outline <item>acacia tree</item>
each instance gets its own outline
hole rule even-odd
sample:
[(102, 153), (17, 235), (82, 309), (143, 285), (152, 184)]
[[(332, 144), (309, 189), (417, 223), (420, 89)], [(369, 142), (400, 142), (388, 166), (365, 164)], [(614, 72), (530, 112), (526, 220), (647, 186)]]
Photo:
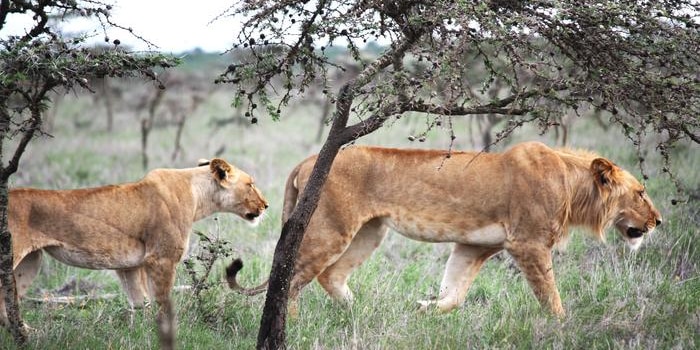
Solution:
[[(131, 32), (130, 28), (123, 28), (113, 23), (110, 18), (111, 5), (100, 1), (51, 0), (43, 1), (0, 0), (0, 35), (10, 14), (33, 14), (34, 22), (24, 35), (3, 35), (0, 41), (0, 283), (8, 317), (7, 324), (17, 344), (25, 342), (27, 337), (19, 312), (13, 267), (12, 238), (8, 225), (8, 181), (11, 175), (17, 171), (21, 157), (31, 139), (42, 132), (42, 119), (50, 101), (50, 92), (66, 93), (76, 87), (91, 89), (88, 82), (90, 78), (141, 76), (157, 81), (153, 67), (171, 67), (176, 61), (163, 55), (138, 55), (118, 48), (119, 40), (114, 40), (112, 49), (96, 51), (82, 45), (85, 38), (62, 38), (56, 24), (65, 18), (78, 17), (95, 18), (103, 24), (103, 28), (115, 26)], [(7, 164), (2, 160), (5, 155), (10, 156)], [(14, 146), (14, 150), (5, 149), (7, 145)]]
[[(611, 123), (617, 126), (637, 149), (642, 164), (641, 142), (651, 134), (658, 140), (657, 149), (666, 161), (665, 172), (672, 174), (668, 165), (669, 151), (677, 141), (688, 139), (700, 144), (698, 132), (700, 105), (699, 25), (700, 5), (695, 1), (671, 0), (649, 1), (524, 1), (364, 0), (360, 1), (248, 0), (236, 2), (225, 15), (245, 18), (235, 48), (243, 53), (216, 81), (236, 85), (235, 101), (247, 104), (247, 114), (254, 123), (261, 106), (274, 118), (279, 118), (289, 99), (319, 80), (328, 86), (327, 71), (337, 64), (324, 55), (328, 46), (345, 46), (362, 70), (335, 93), (327, 91), (336, 107), (328, 134), (307, 185), (291, 217), (284, 223), (274, 256), (268, 292), (258, 337), (258, 348), (284, 348), (287, 294), (298, 248), (336, 154), (342, 146), (378, 129), (388, 120), (404, 116), (428, 118), (428, 125), (446, 128), (453, 140), (452, 119), (485, 114), (501, 115), (508, 121), (497, 139), (507, 137), (514, 129), (527, 123), (536, 123), (544, 131), (556, 124), (564, 112), (580, 113), (592, 107), (608, 112)], [(370, 40), (388, 43), (385, 51), (375, 58), (365, 59), (357, 46)], [(471, 88), (479, 85), (485, 91), (496, 83), (507, 87), (505, 94), (486, 99), (476, 97)], [(282, 95), (274, 102), (267, 94), (274, 89)], [(485, 73), (473, 74), (478, 69)]]

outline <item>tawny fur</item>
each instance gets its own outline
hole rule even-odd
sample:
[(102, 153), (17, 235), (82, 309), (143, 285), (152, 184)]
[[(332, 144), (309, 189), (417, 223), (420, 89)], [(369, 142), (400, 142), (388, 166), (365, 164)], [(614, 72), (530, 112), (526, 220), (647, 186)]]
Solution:
[[(530, 142), (517, 145), (502, 153), (452, 152), (449, 159), (441, 150), (406, 150), (356, 146), (346, 148), (338, 154), (303, 239), (290, 288), (290, 309), (294, 314), (299, 291), (315, 277), (332, 298), (351, 301), (352, 294), (347, 285), (347, 278), (378, 246), (390, 228), (410, 238), (428, 242), (455, 242), (454, 249), (448, 261), (437, 301), (433, 301), (441, 311), (448, 311), (463, 303), (468, 289), (483, 263), (494, 254), (504, 249), (510, 253), (524, 274), (541, 304), (557, 315), (565, 314), (555, 283), (551, 255), (551, 248), (566, 237), (571, 226), (587, 227), (599, 240), (607, 227), (613, 224), (633, 248), (640, 246), (641, 238), (628, 235), (649, 234), (662, 219), (641, 185), (632, 175), (610, 162), (588, 151), (554, 150), (540, 143)], [(284, 200), (283, 221), (291, 214), (299, 193), (307, 184), (316, 156), (303, 161), (289, 176)]]
[[(155, 299), (160, 307), (158, 317), (160, 334), (163, 347), (172, 347), (174, 339), (174, 315), (171, 309), (170, 294), (174, 282), (176, 266), (186, 252), (193, 223), (216, 212), (234, 213), (251, 222), (256, 222), (267, 207), (267, 203), (250, 176), (221, 159), (214, 159), (203, 166), (186, 169), (158, 169), (150, 172), (139, 182), (86, 189), (69, 190), (11, 189), (9, 200), (9, 227), (12, 234), (14, 263), (18, 294), (23, 295), (36, 275), (40, 265), (42, 250), (60, 261), (73, 266), (92, 269), (111, 269), (116, 271), (132, 307), (142, 306), (147, 298)], [(0, 322), (7, 323), (4, 305), (4, 298), (0, 298)]]

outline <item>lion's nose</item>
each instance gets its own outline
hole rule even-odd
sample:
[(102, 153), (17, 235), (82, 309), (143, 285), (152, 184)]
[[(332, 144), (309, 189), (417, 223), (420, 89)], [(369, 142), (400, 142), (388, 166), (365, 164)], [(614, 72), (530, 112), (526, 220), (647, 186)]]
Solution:
[(661, 218), (657, 218), (655, 222), (657, 227), (662, 224), (662, 220)]

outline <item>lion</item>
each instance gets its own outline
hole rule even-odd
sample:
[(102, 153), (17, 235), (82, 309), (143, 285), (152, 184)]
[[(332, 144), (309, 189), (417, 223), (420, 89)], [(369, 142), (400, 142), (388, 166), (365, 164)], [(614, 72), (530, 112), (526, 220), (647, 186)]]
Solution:
[[(11, 189), (9, 193), (9, 228), (12, 235), (14, 270), (18, 295), (23, 296), (39, 271), (43, 251), (63, 263), (82, 268), (115, 270), (126, 293), (131, 308), (144, 306), (146, 299), (155, 299), (159, 306), (157, 319), (162, 348), (174, 348), (175, 324), (170, 295), (175, 279), (176, 266), (188, 249), (189, 237), (193, 223), (218, 212), (234, 213), (253, 225), (257, 225), (269, 204), (255, 185), (252, 177), (223, 160), (218, 158), (210, 161), (201, 160), (198, 167), (183, 169), (154, 169), (138, 182), (85, 189), (65, 190), (47, 190), (28, 188)], [(0, 320), (6, 326), (8, 321), (4, 305), (4, 298), (0, 298)]]
[[(510, 254), (526, 278), (540, 304), (560, 318), (565, 314), (556, 285), (551, 252), (555, 244), (565, 241), (570, 227), (579, 226), (589, 229), (594, 237), (603, 241), (606, 228), (613, 225), (633, 250), (639, 248), (644, 237), (650, 235), (663, 220), (642, 185), (629, 173), (608, 160), (588, 151), (550, 148), (538, 141), (517, 144), (503, 153), (461, 152), (352, 146), (340, 151), (332, 166), (315, 211), (311, 218), (301, 243), (289, 292), (289, 310), (292, 315), (297, 313), (297, 299), (302, 288), (315, 278), (332, 298), (351, 302), (353, 295), (347, 284), (350, 274), (367, 259), (380, 244), (390, 228), (409, 238), (426, 242), (453, 242), (454, 246), (448, 259), (437, 300), (420, 302), (424, 308), (436, 306), (439, 311), (447, 312), (464, 303), (468, 289), (486, 260), (504, 249)], [(299, 164), (288, 177), (285, 193), (282, 221), (286, 222), (296, 204), (299, 192), (306, 186), (317, 156), (312, 156)], [(233, 286), (239, 267), (229, 269), (227, 279)]]

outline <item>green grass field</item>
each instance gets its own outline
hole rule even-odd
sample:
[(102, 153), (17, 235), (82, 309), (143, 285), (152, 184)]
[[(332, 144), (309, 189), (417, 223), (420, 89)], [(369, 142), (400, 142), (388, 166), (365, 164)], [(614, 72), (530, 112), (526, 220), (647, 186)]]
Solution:
[[(288, 322), (287, 337), (290, 349), (450, 349), (483, 348), (689, 349), (700, 347), (700, 254), (697, 243), (700, 221), (700, 205), (697, 200), (673, 206), (670, 200), (679, 198), (653, 153), (653, 137), (648, 143), (648, 191), (666, 221), (638, 252), (630, 252), (613, 231), (605, 243), (594, 241), (575, 230), (566, 250), (555, 255), (557, 282), (568, 316), (561, 321), (550, 316), (539, 307), (522, 275), (504, 252), (487, 263), (471, 288), (464, 306), (448, 314), (418, 311), (416, 301), (436, 294), (451, 245), (419, 243), (392, 233), (367, 263), (354, 274), (349, 283), (357, 299), (350, 308), (331, 301), (315, 281), (302, 294), (299, 317)], [(239, 276), (245, 285), (258, 284), (267, 277), (280, 228), (282, 193), (286, 176), (295, 164), (321, 147), (314, 139), (318, 125), (318, 106), (300, 102), (285, 112), (278, 123), (262, 117), (257, 125), (212, 127), (211, 119), (231, 116), (229, 94), (216, 92), (188, 118), (183, 137), (184, 154), (172, 161), (174, 127), (156, 128), (150, 137), (150, 167), (192, 167), (199, 158), (212, 157), (223, 148), (221, 156), (256, 177), (271, 206), (263, 223), (254, 229), (227, 213), (196, 223), (196, 229), (230, 242), (233, 256), (241, 257), (246, 265)], [(106, 133), (104, 111), (88, 97), (80, 96), (65, 99), (58, 108), (52, 136), (35, 139), (23, 158), (19, 171), (12, 179), (12, 185), (65, 189), (135, 181), (144, 175), (140, 157), (139, 116), (125, 109), (118, 112), (115, 131)], [(37, 299), (53, 294), (71, 279), (96, 295), (118, 294), (115, 298), (60, 304), (24, 300), (21, 305), (24, 320), (33, 327), (27, 349), (150, 349), (158, 347), (153, 307), (130, 316), (126, 299), (112, 272), (83, 270), (62, 265), (45, 255), (44, 265), (28, 296)], [(196, 299), (190, 290), (174, 291), (179, 326), (177, 344), (182, 349), (254, 349), (265, 294), (248, 298), (225, 289), (221, 282), (226, 259), (218, 260), (208, 281), (212, 285)], [(591, 121), (577, 120), (569, 137), (569, 146), (593, 149), (638, 175), (633, 148), (616, 129), (605, 131)], [(446, 148), (450, 134), (442, 129), (431, 132), (424, 143), (410, 143), (406, 136), (423, 131), (424, 119), (406, 117), (365, 138), (357, 143), (407, 147)], [(700, 148), (696, 145), (682, 145), (673, 151), (675, 172), (692, 192), (700, 189)], [(466, 120), (455, 120), (456, 149), (473, 149), (471, 124)], [(519, 131), (510, 142), (537, 139), (554, 146), (554, 136), (526, 128)], [(0, 331), (0, 349), (15, 349), (10, 334)], [(176, 285), (188, 285), (192, 283), (181, 263)], [(85, 290), (73, 290), (71, 295), (83, 295)], [(194, 244), (193, 255), (203, 246)]]

